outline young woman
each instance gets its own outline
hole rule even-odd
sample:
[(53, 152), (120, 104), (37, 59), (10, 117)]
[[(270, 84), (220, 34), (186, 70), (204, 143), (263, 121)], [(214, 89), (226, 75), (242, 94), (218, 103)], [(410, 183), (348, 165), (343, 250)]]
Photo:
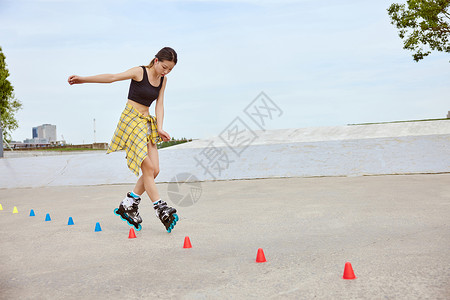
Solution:
[[(157, 215), (170, 233), (178, 219), (175, 209), (168, 206), (166, 202), (162, 201), (159, 194), (154, 180), (159, 172), (159, 161), (156, 143), (170, 140), (170, 135), (163, 130), (164, 105), (163, 105), (165, 88), (167, 84), (167, 76), (177, 63), (177, 54), (171, 47), (165, 47), (158, 52), (148, 66), (134, 67), (122, 73), (114, 74), (105, 74), (83, 77), (75, 75), (70, 76), (68, 80), (69, 85), (85, 83), (110, 83), (118, 81), (131, 79), (127, 103), (108, 149), (107, 153), (125, 149), (127, 158), (127, 164), (130, 170), (138, 176), (142, 172), (132, 192), (128, 193), (126, 197), (114, 211), (130, 224), (135, 226), (138, 231), (142, 228), (140, 224), (142, 220), (137, 209), (142, 195), (145, 191), (152, 201)], [(155, 117), (149, 114), (149, 106), (156, 100)]]

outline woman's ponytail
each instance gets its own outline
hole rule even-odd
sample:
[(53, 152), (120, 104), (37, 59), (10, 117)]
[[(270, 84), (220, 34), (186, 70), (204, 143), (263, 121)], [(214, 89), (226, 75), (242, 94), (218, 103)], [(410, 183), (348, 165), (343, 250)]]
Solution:
[(151, 68), (154, 64), (155, 60), (155, 58), (153, 58), (150, 63), (147, 67), (147, 68)]

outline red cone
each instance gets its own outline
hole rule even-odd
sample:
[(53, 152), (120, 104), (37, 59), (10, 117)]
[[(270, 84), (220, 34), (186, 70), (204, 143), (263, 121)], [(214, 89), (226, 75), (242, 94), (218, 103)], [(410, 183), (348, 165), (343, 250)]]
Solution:
[(266, 259), (262, 248), (259, 248), (257, 254), (256, 261), (257, 263), (261, 263), (266, 262)]
[(346, 262), (344, 271), (343, 278), (344, 279), (350, 280), (355, 279), (357, 278), (354, 273), (352, 266), (350, 262)]
[(133, 228), (130, 228), (129, 235), (128, 239), (129, 237), (129, 239), (134, 238), (136, 238), (135, 232)]
[(192, 246), (190, 240), (188, 236), (186, 236), (184, 241), (184, 245), (183, 248), (192, 248)]

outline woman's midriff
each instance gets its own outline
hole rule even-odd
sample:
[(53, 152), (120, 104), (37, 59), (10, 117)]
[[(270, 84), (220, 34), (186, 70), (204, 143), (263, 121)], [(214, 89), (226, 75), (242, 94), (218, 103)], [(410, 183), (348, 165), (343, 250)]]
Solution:
[(149, 107), (146, 106), (129, 99), (128, 98), (128, 103), (134, 107), (138, 112), (145, 116), (148, 116), (149, 114)]

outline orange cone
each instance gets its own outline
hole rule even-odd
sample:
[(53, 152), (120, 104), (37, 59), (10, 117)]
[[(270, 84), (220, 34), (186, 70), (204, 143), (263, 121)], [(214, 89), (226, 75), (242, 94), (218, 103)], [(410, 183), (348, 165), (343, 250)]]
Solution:
[(129, 235), (128, 239), (129, 237), (129, 239), (134, 238), (136, 238), (135, 232), (133, 228), (130, 228)]
[(262, 248), (259, 248), (257, 254), (256, 261), (257, 263), (261, 263), (266, 262), (266, 259)]
[(188, 236), (186, 236), (184, 241), (184, 245), (183, 248), (192, 248), (192, 246), (190, 240)]
[(343, 277), (343, 279), (350, 280), (355, 279), (357, 278), (354, 273), (352, 266), (350, 262), (346, 262)]

